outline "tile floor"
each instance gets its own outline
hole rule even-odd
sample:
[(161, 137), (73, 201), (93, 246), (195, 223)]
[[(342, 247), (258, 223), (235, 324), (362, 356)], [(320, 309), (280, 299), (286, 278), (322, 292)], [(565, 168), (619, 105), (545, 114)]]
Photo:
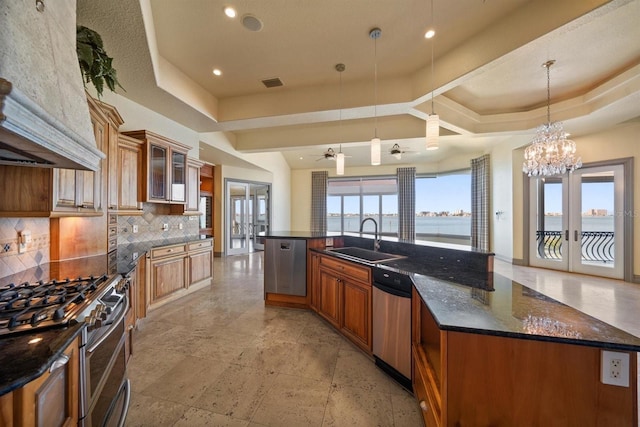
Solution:
[(419, 408), (413, 396), (390, 379), (357, 349), (312, 312), (292, 309), (264, 307), (263, 295), (262, 253), (214, 259), (214, 284), (181, 299), (178, 303), (155, 310), (140, 325), (135, 337), (134, 354), (129, 365), (129, 375), (132, 385), (131, 405), (126, 423), (127, 427), (140, 426), (385, 426), (408, 427), (422, 425)]
[[(300, 310), (265, 307), (263, 298), (262, 253), (214, 259), (214, 284), (180, 300), (177, 304), (154, 311), (140, 324), (129, 369), (133, 392), (127, 426), (407, 426), (422, 426), (419, 409), (412, 395), (392, 381), (358, 350), (313, 313)], [(640, 285), (594, 277), (516, 266), (496, 260), (495, 271), (640, 337)]]

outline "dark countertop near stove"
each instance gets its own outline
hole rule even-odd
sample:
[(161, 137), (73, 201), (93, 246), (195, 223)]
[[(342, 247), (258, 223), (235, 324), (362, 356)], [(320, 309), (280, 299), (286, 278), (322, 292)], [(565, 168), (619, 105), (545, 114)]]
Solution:
[[(0, 336), (0, 395), (10, 392), (41, 376), (81, 331), (85, 324), (80, 323), (64, 327), (54, 327), (37, 331)], [(0, 287), (27, 282), (47, 281), (58, 279), (97, 276), (104, 274), (127, 274), (136, 266), (135, 261), (152, 248), (214, 238), (202, 235), (173, 239), (158, 240), (118, 246), (117, 250), (107, 254), (66, 261), (59, 261), (43, 264), (18, 273), (0, 278)], [(43, 338), (37, 344), (28, 344), (34, 338)], [(132, 257), (136, 251), (137, 258)]]
[[(80, 333), (85, 326), (81, 322), (67, 327), (47, 329), (34, 333), (19, 334), (7, 336), (0, 339), (0, 396), (19, 388), (44, 374), (68, 346)], [(43, 338), (35, 343), (29, 343), (37, 338)]]
[[(465, 268), (464, 252), (453, 256), (445, 251), (442, 256), (431, 256), (427, 259), (424, 254), (405, 252), (406, 258), (380, 263), (361, 262), (361, 264), (410, 276), (418, 294), (428, 308), (441, 329), (462, 332), (582, 345), (615, 350), (640, 351), (640, 338), (623, 331), (519, 283), (493, 272), (483, 273)], [(328, 250), (312, 249), (317, 252), (354, 262), (352, 258)], [(358, 240), (350, 239), (348, 246), (357, 245)], [(394, 253), (381, 246), (383, 252)]]
[(124, 275), (130, 272), (136, 265), (138, 259), (154, 248), (179, 244), (184, 244), (197, 241), (213, 239), (214, 237), (210, 235), (196, 235), (177, 238), (156, 240), (123, 244), (117, 246), (117, 272)]

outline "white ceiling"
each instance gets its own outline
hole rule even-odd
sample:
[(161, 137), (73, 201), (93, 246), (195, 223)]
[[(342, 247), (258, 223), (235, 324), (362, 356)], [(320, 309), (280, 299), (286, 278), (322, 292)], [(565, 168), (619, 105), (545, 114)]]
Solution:
[[(529, 138), (534, 127), (546, 120), (546, 74), (541, 64), (550, 59), (558, 61), (551, 69), (552, 120), (563, 120), (572, 135), (595, 131), (613, 123), (640, 117), (640, 0), (460, 0), (456, 1), (434, 0), (432, 16), (430, 1), (420, 0), (268, 0), (181, 0), (114, 0), (107, 2), (78, 0), (78, 22), (100, 32), (126, 92), (120, 94), (200, 132), (225, 131), (239, 153), (281, 151), (292, 168), (329, 167), (331, 160), (316, 161), (329, 146), (348, 154), (347, 167), (369, 163), (368, 141), (377, 133), (383, 141), (383, 163), (394, 164), (439, 162), (449, 156), (481, 150), (504, 139), (505, 132)], [(431, 108), (432, 87), (435, 109), (441, 118), (441, 149), (433, 152), (424, 151), (424, 121)], [(250, 13), (263, 22), (263, 30), (253, 33), (242, 26), (240, 17)], [(407, 150), (400, 161), (386, 153), (395, 142)], [(279, 77), (285, 86), (267, 89), (260, 80)], [(225, 5), (235, 6), (240, 16), (231, 20), (222, 13)], [(425, 30), (433, 25), (437, 34), (432, 42), (423, 38)], [(368, 36), (373, 27), (380, 27), (383, 35), (375, 41)], [(335, 69), (337, 62), (347, 65), (341, 76)], [(214, 66), (224, 71), (221, 77), (212, 76)], [(432, 76), (431, 47), (435, 50)], [(377, 86), (373, 81), (377, 67)]]

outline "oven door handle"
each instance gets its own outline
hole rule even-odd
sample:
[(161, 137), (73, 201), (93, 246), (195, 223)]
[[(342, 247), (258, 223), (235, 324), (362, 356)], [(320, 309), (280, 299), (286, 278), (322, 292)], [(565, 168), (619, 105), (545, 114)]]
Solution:
[(127, 414), (129, 409), (130, 403), (131, 392), (130, 387), (130, 380), (128, 379), (127, 378), (124, 385), (125, 389), (125, 397), (123, 405), (123, 410), (121, 413), (119, 421), (117, 425), (120, 427), (124, 427)]
[(107, 332), (103, 334), (101, 338), (91, 345), (87, 350), (88, 353), (91, 353), (104, 342), (119, 325), (120, 321), (124, 318), (127, 312), (128, 302), (127, 296), (125, 294), (119, 304), (119, 305), (124, 307), (121, 312), (116, 319), (112, 321), (112, 323)]

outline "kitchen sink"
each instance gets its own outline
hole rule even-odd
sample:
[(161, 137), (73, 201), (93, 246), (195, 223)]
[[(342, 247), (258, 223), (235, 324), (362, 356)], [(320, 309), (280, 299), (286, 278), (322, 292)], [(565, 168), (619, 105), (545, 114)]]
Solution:
[(340, 254), (346, 257), (353, 258), (359, 261), (362, 261), (370, 263), (380, 263), (397, 259), (406, 258), (406, 256), (392, 254), (376, 251), (355, 247), (345, 247), (330, 249), (328, 251)]

